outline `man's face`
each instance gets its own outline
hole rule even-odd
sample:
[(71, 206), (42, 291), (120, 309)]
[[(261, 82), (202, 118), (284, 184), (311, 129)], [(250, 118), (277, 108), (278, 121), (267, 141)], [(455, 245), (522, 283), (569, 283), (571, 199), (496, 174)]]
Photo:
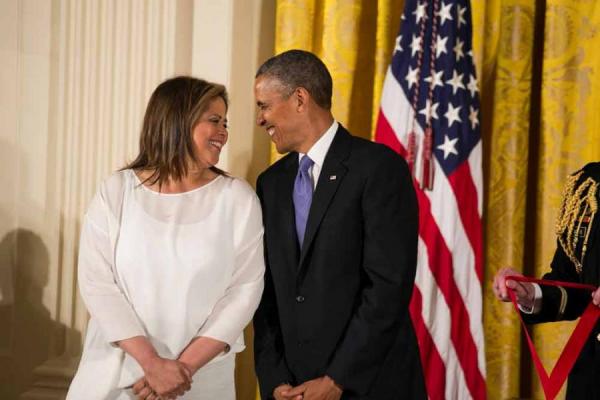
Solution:
[(263, 127), (270, 136), (278, 152), (281, 154), (292, 151), (298, 151), (300, 145), (302, 140), (298, 127), (299, 118), (298, 103), (293, 93), (289, 95), (284, 87), (277, 78), (265, 76), (260, 76), (256, 79), (254, 88), (256, 103), (258, 108), (257, 117), (257, 125)]

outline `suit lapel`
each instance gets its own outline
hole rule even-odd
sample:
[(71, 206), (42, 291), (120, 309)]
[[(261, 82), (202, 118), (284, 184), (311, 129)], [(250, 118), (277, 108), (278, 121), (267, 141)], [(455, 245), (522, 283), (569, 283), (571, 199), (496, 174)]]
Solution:
[(297, 263), (299, 256), (297, 237), (295, 229), (295, 216), (293, 202), (292, 198), (294, 182), (298, 167), (298, 158), (297, 153), (291, 153), (285, 162), (284, 167), (278, 178), (276, 192), (277, 194), (274, 206), (278, 211), (277, 213), (278, 217), (276, 222), (280, 228), (281, 236), (276, 239), (282, 241), (282, 256), (285, 260), (285, 264), (291, 268), (294, 274), (297, 272)]
[(300, 255), (298, 273), (304, 269), (303, 265), (308, 251), (319, 228), (321, 222), (337, 190), (347, 171), (347, 167), (343, 163), (350, 153), (351, 138), (348, 132), (340, 125), (333, 141), (325, 158), (323, 166), (319, 176), (319, 180), (315, 191), (313, 197), (306, 228), (303, 246)]

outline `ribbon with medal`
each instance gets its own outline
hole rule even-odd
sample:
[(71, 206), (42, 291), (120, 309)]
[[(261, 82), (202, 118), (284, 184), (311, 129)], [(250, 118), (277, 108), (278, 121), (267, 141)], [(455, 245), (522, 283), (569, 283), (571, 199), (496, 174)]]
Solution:
[[(543, 389), (547, 399), (554, 399), (563, 385), (581, 350), (600, 316), (600, 308), (594, 305), (591, 300), (579, 320), (567, 343), (549, 376), (546, 371), (538, 355), (522, 317), (518, 307), (515, 294), (513, 290), (509, 289), (508, 294), (519, 316), (520, 321), (525, 333), (529, 349), (538, 375)], [(543, 285), (592, 291), (596, 289), (594, 286), (585, 284), (547, 280), (543, 280), (521, 276), (507, 276), (506, 279), (521, 282), (528, 282)]]

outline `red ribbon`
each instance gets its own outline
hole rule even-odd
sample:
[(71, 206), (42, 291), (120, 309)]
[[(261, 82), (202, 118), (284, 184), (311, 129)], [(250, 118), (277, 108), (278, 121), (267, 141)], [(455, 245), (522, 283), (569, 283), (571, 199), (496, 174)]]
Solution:
[[(566, 345), (554, 367), (550, 375), (548, 375), (536, 351), (528, 331), (519, 311), (514, 290), (509, 289), (508, 293), (514, 306), (518, 313), (521, 324), (525, 332), (532, 358), (543, 389), (547, 399), (554, 399), (563, 385), (581, 350), (600, 316), (600, 308), (594, 305), (591, 301), (580, 318)], [(542, 285), (572, 288), (593, 291), (597, 288), (591, 285), (566, 282), (543, 280), (520, 276), (507, 276), (505, 280), (512, 280), (520, 282), (527, 282), (536, 283)]]

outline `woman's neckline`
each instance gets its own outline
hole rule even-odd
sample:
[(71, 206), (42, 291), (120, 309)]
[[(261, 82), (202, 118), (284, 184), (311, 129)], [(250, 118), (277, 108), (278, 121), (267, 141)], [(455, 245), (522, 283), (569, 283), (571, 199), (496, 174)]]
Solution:
[(219, 180), (224, 176), (219, 174), (206, 183), (199, 186), (195, 188), (182, 192), (175, 193), (171, 193), (159, 192), (150, 188), (142, 183), (141, 179), (133, 169), (129, 169), (129, 170), (137, 184), (137, 185), (141, 187), (146, 191), (152, 194), (160, 196), (178, 196), (192, 194), (201, 191), (206, 188), (210, 186), (215, 182)]

